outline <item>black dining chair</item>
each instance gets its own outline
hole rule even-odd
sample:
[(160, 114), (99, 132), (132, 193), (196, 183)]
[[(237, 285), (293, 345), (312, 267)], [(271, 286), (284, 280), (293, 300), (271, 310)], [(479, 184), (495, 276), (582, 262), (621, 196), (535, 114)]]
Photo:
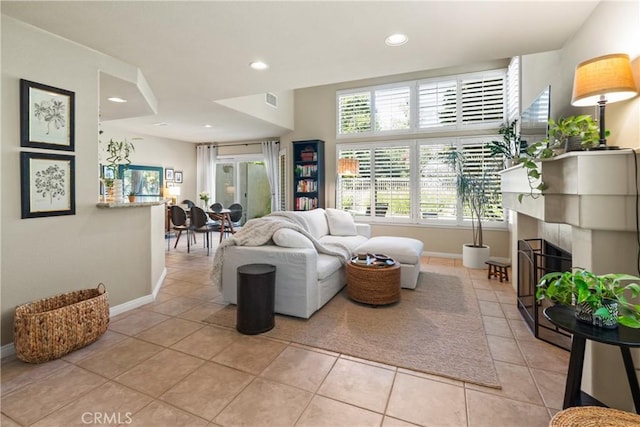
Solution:
[(212, 212), (219, 213), (222, 211), (223, 207), (222, 203), (216, 202), (211, 205), (210, 204), (210, 209)]
[(190, 209), (194, 206), (196, 206), (196, 204), (192, 201), (188, 199), (186, 199), (182, 201), (182, 204), (186, 204), (188, 209)]
[(206, 237), (207, 256), (210, 252), (210, 235), (212, 231), (214, 231), (215, 227), (213, 223), (209, 222), (209, 218), (202, 208), (196, 206), (191, 207), (191, 223), (194, 232), (205, 233)]
[[(191, 235), (192, 229), (193, 231), (193, 226), (191, 222), (187, 221), (187, 215), (184, 209), (176, 205), (172, 205), (170, 209), (172, 226), (172, 229), (177, 232), (176, 241), (173, 248), (176, 248), (180, 238), (183, 231), (185, 231), (187, 235), (187, 242), (188, 252), (190, 251)], [(170, 235), (169, 240), (168, 247), (170, 244)]]

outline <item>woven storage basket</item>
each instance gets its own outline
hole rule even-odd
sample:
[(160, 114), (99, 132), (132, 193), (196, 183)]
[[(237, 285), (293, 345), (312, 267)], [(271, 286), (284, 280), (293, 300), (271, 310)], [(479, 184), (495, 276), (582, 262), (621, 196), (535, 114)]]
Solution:
[(640, 416), (632, 413), (610, 408), (591, 406), (585, 406), (583, 407), (572, 407), (556, 413), (550, 422), (549, 427), (629, 427), (633, 426), (636, 427), (640, 426)]
[(80, 290), (67, 293), (31, 302), (17, 307), (14, 322), (14, 343), (17, 356), (20, 360), (31, 363), (39, 363), (58, 358), (72, 351), (83, 347), (97, 340), (107, 329), (109, 322), (109, 306), (105, 287), (101, 282), (97, 288)]

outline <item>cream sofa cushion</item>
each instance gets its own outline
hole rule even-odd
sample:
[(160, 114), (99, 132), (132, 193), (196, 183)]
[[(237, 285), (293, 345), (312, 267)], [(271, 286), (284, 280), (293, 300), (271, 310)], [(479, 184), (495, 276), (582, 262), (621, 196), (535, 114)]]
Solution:
[(273, 233), (272, 239), (276, 245), (281, 247), (296, 248), (308, 248), (315, 249), (314, 245), (312, 241), (304, 235), (294, 230), (286, 228), (281, 228)]
[(329, 229), (326, 217), (325, 209), (320, 208), (312, 210), (308, 211), (298, 211), (295, 213), (305, 220), (308, 226), (308, 230), (311, 235), (317, 239), (329, 234)]
[(326, 213), (329, 231), (332, 236), (353, 236), (357, 234), (355, 223), (351, 214), (345, 211), (331, 208), (327, 208)]

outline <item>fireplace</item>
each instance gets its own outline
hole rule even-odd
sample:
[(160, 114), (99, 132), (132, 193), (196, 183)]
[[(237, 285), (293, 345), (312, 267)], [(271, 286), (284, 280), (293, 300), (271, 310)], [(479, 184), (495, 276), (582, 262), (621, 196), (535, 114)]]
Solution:
[(571, 336), (562, 331), (546, 320), (542, 312), (544, 308), (550, 305), (549, 300), (535, 301), (536, 287), (541, 277), (550, 272), (559, 272), (572, 270), (572, 257), (570, 253), (543, 239), (526, 239), (518, 241), (518, 265), (517, 298), (518, 308), (535, 337), (567, 350), (571, 349)]

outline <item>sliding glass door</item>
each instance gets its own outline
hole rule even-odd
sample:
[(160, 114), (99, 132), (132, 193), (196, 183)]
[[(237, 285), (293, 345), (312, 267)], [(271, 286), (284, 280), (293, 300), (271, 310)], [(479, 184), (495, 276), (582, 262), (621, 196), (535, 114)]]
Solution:
[(215, 193), (215, 202), (219, 202), (226, 208), (235, 203), (239, 203), (243, 208), (243, 223), (250, 219), (263, 216), (271, 212), (271, 200), (270, 189), (266, 173), (264, 162), (230, 158), (228, 159), (220, 159), (216, 166)]

